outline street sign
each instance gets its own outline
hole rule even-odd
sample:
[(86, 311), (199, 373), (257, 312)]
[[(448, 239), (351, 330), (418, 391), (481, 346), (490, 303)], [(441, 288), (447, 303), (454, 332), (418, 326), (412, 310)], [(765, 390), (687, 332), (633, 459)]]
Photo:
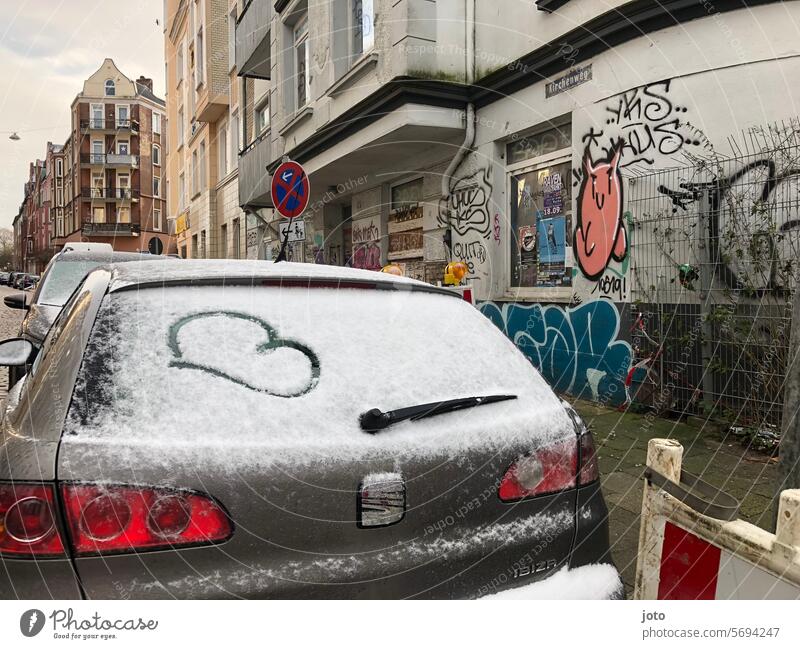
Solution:
[(280, 241), (286, 240), (289, 243), (305, 241), (306, 237), (305, 232), (305, 222), (301, 219), (292, 219), (279, 224)]
[(273, 175), (271, 183), (271, 193), (273, 204), (278, 213), (285, 218), (292, 219), (301, 215), (308, 205), (310, 190), (308, 178), (303, 168), (298, 162), (288, 161), (280, 164)]

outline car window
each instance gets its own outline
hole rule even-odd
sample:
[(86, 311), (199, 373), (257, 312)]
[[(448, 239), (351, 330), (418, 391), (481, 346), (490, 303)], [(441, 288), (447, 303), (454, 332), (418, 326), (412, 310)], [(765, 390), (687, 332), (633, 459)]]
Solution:
[(55, 262), (47, 273), (38, 293), (37, 303), (52, 306), (63, 306), (72, 294), (83, 278), (90, 271), (98, 266), (103, 262), (86, 260), (76, 261), (64, 261)]
[[(372, 442), (359, 426), (360, 414), (372, 408), (387, 410), (452, 398), (513, 393), (518, 399), (476, 410), (469, 418), (470, 433), (495, 440), (532, 429), (531, 411), (561, 408), (556, 398), (529, 362), (487, 318), (461, 299), (422, 292), (357, 289), (197, 286), (146, 288), (113, 292), (106, 296), (96, 318), (74, 394), (71, 419), (76, 433), (114, 439), (116, 443), (162, 441), (192, 444), (194, 440), (225, 445), (231, 437), (278, 443), (301, 436), (308, 450), (330, 444), (341, 451)], [(440, 427), (458, 421), (455, 416), (429, 419), (423, 426), (411, 426), (411, 435), (424, 430), (430, 444), (444, 436), (454, 444), (465, 443)], [(384, 444), (406, 429), (400, 425), (379, 437)]]

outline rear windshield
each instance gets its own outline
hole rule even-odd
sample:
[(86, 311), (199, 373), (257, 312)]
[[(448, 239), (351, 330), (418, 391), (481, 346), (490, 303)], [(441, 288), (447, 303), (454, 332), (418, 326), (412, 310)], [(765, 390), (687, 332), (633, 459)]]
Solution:
[(83, 260), (79, 261), (61, 261), (55, 262), (47, 274), (44, 282), (41, 287), (37, 302), (41, 304), (52, 306), (63, 306), (88, 272), (100, 265), (102, 261), (94, 261)]
[[(541, 420), (562, 409), (557, 398), (512, 342), (470, 304), (456, 298), (418, 292), (324, 288), (230, 287), (170, 287), (120, 291), (106, 296), (91, 335), (75, 393), (69, 425), (74, 433), (94, 440), (188, 444), (224, 444), (233, 439), (308, 452), (352, 452), (366, 444), (442, 444), (458, 447), (476, 437), (497, 442), (541, 428)], [(359, 428), (359, 414), (373, 408), (389, 410), (447, 399), (492, 394), (516, 394), (518, 399), (415, 422), (403, 422), (373, 437)]]

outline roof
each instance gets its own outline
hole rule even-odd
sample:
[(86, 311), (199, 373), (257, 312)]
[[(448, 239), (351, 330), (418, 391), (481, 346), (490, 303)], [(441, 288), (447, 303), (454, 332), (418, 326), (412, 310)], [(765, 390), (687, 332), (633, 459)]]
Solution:
[(162, 106), (166, 106), (165, 100), (162, 99), (155, 95), (148, 87), (137, 82), (134, 82), (136, 86), (137, 94), (138, 95), (148, 99), (153, 102)]
[(72, 262), (91, 261), (100, 261), (104, 263), (114, 264), (124, 262), (147, 262), (149, 263), (161, 261), (167, 259), (171, 262), (179, 261), (174, 258), (135, 252), (104, 251), (80, 250), (70, 250), (66, 249), (57, 254), (57, 259), (60, 261)]
[(456, 292), (408, 278), (373, 271), (326, 265), (284, 262), (277, 263), (257, 260), (182, 260), (178, 264), (171, 261), (155, 265), (152, 260), (144, 264), (128, 263), (114, 267), (109, 291), (114, 291), (144, 285), (185, 284), (250, 283), (254, 280), (278, 280), (284, 283), (313, 280), (338, 284), (346, 284), (351, 287), (361, 284), (375, 285), (379, 288), (403, 290), (412, 290), (458, 296)]

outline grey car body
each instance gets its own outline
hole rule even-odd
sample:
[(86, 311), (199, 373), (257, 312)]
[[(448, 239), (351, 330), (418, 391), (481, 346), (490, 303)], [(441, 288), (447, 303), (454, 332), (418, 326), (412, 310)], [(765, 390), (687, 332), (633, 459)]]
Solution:
[[(475, 309), (443, 289), (372, 272), (284, 263), (189, 263), (175, 265), (129, 264), (91, 272), (57, 319), (31, 372), (11, 391), (2, 422), (0, 482), (155, 486), (208, 494), (230, 515), (232, 534), (218, 543), (194, 547), (77, 556), (70, 546), (62, 496), (57, 496), (58, 530), (66, 540), (66, 557), (36, 560), (3, 557), (0, 596), (27, 598), (131, 598), (202, 597), (467, 598), (545, 578), (561, 568), (610, 562), (606, 508), (597, 482), (510, 503), (498, 499), (498, 484), (515, 459), (553, 444), (574, 444), (586, 431), (576, 415), (558, 399), (512, 343)], [(454, 397), (511, 391), (516, 391), (514, 400), (402, 423), (371, 435), (358, 427), (358, 414), (376, 406), (385, 409)], [(403, 516), (384, 526), (364, 528), (359, 499), (367, 482), (389, 476), (403, 483)], [(260, 367), (263, 330), (282, 347), (279, 364)], [(241, 362), (220, 370), (218, 365), (245, 347)], [(427, 344), (418, 339), (422, 330), (431, 333)]]

